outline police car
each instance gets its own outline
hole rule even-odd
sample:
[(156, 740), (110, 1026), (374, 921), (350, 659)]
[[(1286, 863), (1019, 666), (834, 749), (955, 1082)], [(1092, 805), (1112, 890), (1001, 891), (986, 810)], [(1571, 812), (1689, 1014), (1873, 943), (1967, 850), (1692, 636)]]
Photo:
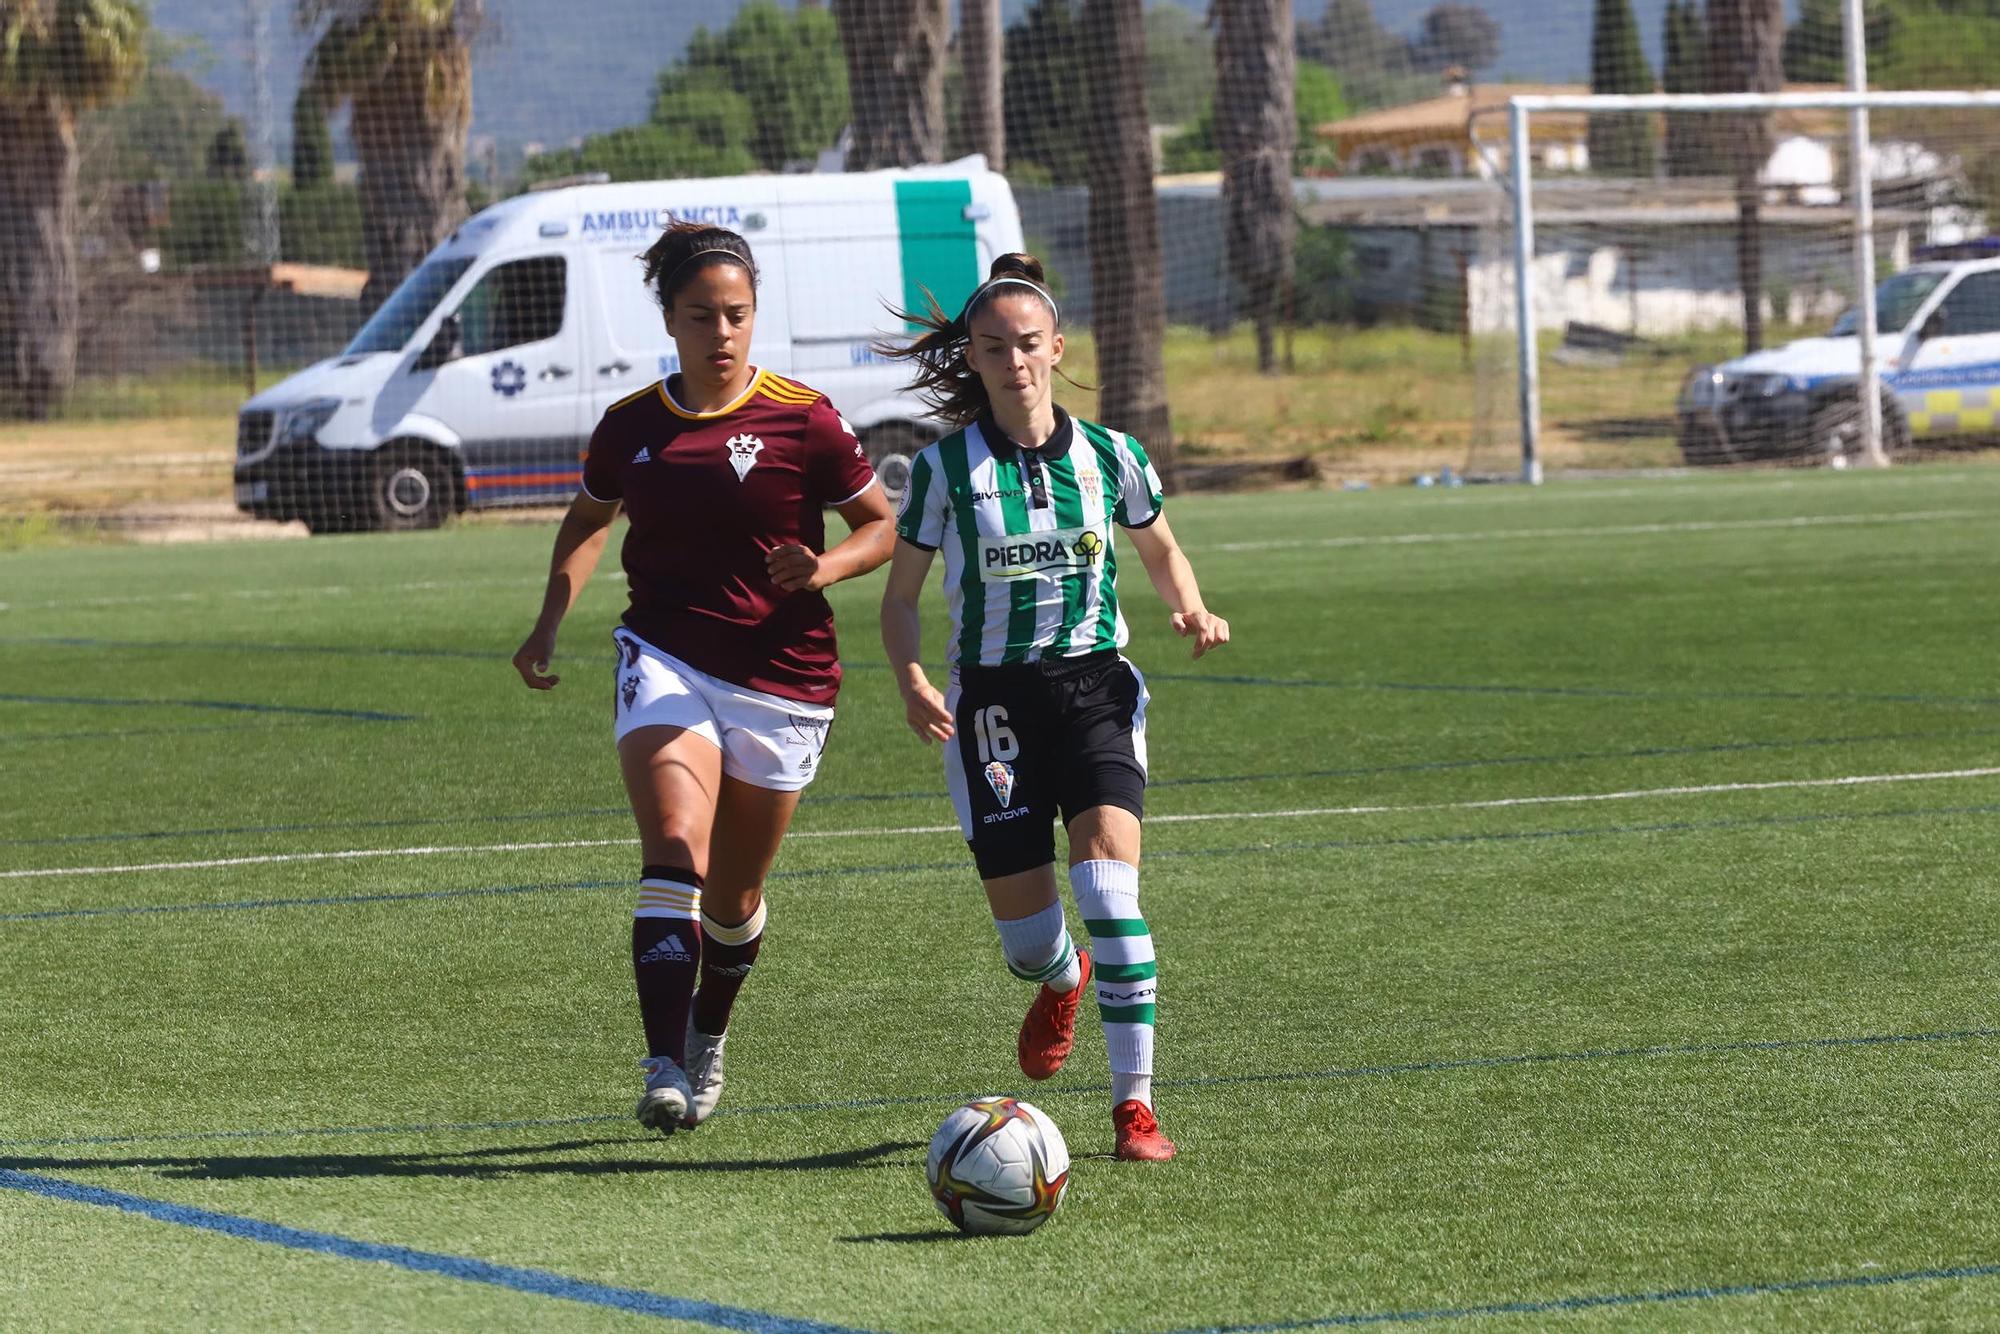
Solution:
[[(1916, 444), (1982, 442), (1999, 435), (1995, 414), (2000, 405), (2000, 258), (1919, 263), (1883, 281), (1877, 289), (1877, 355), (1882, 388), (1882, 447), (1892, 455)], [(1690, 372), (1681, 388), (1676, 407), (1678, 442), (1688, 464), (1708, 464), (1785, 457), (1843, 465), (1861, 451), (1858, 394), (1860, 353), (1855, 310), (1849, 309), (1826, 337), (1806, 339)]]

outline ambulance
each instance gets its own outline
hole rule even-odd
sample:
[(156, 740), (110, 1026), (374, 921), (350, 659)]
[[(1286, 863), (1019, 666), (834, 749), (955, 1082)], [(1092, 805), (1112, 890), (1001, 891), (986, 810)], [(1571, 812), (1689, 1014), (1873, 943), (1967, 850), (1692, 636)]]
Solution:
[(469, 508), (565, 503), (574, 495), (589, 434), (607, 406), (678, 370), (677, 357), (638, 258), (672, 219), (696, 220), (734, 229), (748, 240), (760, 266), (760, 290), (750, 361), (825, 392), (856, 432), (892, 498), (900, 494), (914, 453), (943, 429), (905, 388), (910, 368), (881, 355), (877, 343), (908, 331), (888, 309), (921, 310), (927, 291), (947, 310), (957, 310), (999, 254), (1024, 248), (1019, 215), (1008, 183), (976, 158), (942, 166), (876, 172), (554, 185), (495, 204), (460, 225), (376, 310), (341, 354), (300, 371), (246, 402), (239, 413), (234, 481), (237, 508), (259, 518), (302, 519), (314, 532), (427, 528)]

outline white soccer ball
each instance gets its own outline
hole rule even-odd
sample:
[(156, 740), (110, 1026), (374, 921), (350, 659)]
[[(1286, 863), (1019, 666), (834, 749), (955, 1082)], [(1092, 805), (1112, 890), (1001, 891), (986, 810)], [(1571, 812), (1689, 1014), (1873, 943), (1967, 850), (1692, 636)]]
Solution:
[(1069, 1182), (1070, 1160), (1064, 1139), (1052, 1120), (1032, 1104), (1010, 1097), (983, 1097), (951, 1111), (933, 1137), (925, 1168), (934, 1201), (942, 1213), (964, 1232), (1027, 1234), (1047, 1220), (1062, 1202)]

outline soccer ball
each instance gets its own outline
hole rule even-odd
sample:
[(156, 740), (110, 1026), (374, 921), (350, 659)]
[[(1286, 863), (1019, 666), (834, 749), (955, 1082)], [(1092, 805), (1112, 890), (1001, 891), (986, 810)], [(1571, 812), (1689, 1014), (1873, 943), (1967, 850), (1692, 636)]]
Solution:
[(1047, 1220), (1062, 1202), (1069, 1182), (1070, 1159), (1062, 1135), (1051, 1119), (1032, 1104), (1010, 1097), (985, 1097), (970, 1102), (949, 1113), (933, 1137), (927, 1158), (926, 1172), (933, 1198), (941, 1212), (964, 1232), (1028, 1234)]

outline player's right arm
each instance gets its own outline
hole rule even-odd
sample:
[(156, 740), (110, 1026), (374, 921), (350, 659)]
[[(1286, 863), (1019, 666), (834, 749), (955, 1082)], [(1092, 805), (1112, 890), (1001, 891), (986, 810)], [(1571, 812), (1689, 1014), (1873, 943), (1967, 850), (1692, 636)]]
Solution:
[(921, 661), (921, 621), (918, 604), (935, 553), (899, 539), (892, 559), (881, 608), (882, 640), (905, 705), (907, 724), (925, 742), (949, 742), (954, 732), (953, 718), (940, 692), (930, 683)]
[(557, 685), (561, 677), (547, 673), (554, 654), (558, 628), (597, 566), (607, 540), (610, 527), (620, 508), (620, 502), (599, 500), (580, 490), (557, 531), (542, 608), (533, 629), (511, 660), (524, 681), (530, 688), (547, 690)]

